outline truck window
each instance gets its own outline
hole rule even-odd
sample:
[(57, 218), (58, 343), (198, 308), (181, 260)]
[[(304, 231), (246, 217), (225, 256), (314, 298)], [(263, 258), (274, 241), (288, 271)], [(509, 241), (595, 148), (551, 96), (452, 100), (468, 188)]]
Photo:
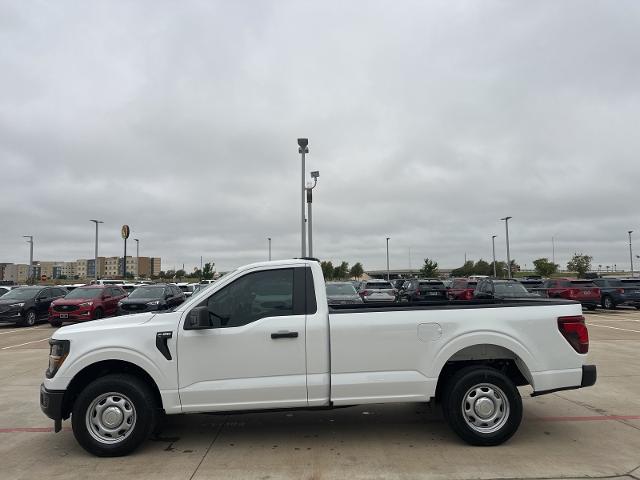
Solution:
[(294, 269), (280, 269), (261, 271), (247, 274), (210, 296), (202, 305), (206, 305), (209, 311), (211, 320), (215, 328), (226, 328), (243, 326), (266, 317), (293, 315)]

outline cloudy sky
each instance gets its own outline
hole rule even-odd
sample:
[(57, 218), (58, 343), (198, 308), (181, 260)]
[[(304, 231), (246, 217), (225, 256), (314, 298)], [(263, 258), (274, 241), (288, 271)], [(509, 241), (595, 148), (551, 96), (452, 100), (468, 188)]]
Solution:
[(128, 223), (141, 246), (140, 255), (162, 256), (164, 268), (199, 265), (201, 254), (223, 271), (248, 262), (267, 259), (267, 237), (273, 237), (273, 258), (300, 256), (300, 162), (295, 138), (309, 137), (308, 171), (321, 171), (314, 197), (314, 254), (323, 259), (361, 261), (367, 269), (385, 266), (385, 237), (390, 237), (391, 267), (416, 267), (428, 256), (447, 268), (461, 265), (466, 251), (469, 259), (491, 258), (491, 234), (496, 234), (498, 258), (505, 258), (503, 217), (510, 214), (511, 255), (523, 266), (542, 256), (551, 257), (551, 237), (556, 237), (556, 261), (564, 265), (574, 251), (593, 255), (595, 264), (629, 266), (627, 230), (636, 230), (640, 255), (640, 2), (634, 1), (301, 1), (58, 1), (0, 0), (0, 261), (28, 262), (28, 247), (21, 235), (35, 235), (35, 259), (64, 260), (93, 257), (94, 228), (88, 219), (101, 218), (100, 254), (121, 255), (120, 225)]

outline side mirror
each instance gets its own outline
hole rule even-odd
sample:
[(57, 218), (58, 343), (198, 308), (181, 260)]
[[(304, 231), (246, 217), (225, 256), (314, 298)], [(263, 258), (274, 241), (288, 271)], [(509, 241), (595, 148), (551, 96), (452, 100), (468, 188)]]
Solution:
[(209, 314), (207, 306), (199, 306), (194, 308), (189, 312), (185, 322), (184, 330), (193, 330), (208, 329), (212, 328), (211, 322), (209, 320)]

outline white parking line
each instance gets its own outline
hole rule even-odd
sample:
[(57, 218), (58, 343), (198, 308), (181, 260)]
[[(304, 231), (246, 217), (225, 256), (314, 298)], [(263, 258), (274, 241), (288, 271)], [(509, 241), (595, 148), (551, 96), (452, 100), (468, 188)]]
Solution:
[(0, 349), (3, 350), (18, 347), (35, 343), (41, 342), (47, 340), (49, 340), (50, 337), (46, 337), (46, 338), (38, 340), (27, 342), (20, 344), (3, 347)]
[(627, 329), (616, 327), (600, 325), (595, 324), (591, 323), (587, 323), (588, 326), (592, 326), (596, 327), (613, 329), (618, 330), (630, 332), (640, 333), (640, 330), (635, 330)]
[(21, 328), (16, 330), (4, 331), (0, 331), (0, 335), (19, 332), (27, 332), (31, 330), (36, 329), (50, 328), (48, 325), (46, 326), (33, 327)]
[(593, 320), (601, 321), (614, 322), (640, 322), (640, 320), (639, 319), (619, 318), (613, 318), (609, 317), (605, 318), (600, 317), (596, 319)]

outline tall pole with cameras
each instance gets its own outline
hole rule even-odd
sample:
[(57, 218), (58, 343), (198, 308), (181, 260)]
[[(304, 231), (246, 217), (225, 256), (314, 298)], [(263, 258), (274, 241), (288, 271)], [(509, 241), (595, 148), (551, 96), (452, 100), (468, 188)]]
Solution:
[(271, 245), (272, 238), (270, 237), (268, 237), (268, 260), (270, 261), (272, 260)]
[(386, 237), (386, 257), (387, 281), (391, 280), (390, 279), (389, 259), (389, 243), (390, 237)]
[(311, 176), (314, 182), (312, 186), (306, 188), (306, 195), (308, 210), (308, 245), (309, 257), (313, 257), (313, 238), (312, 215), (312, 190), (316, 187), (319, 176), (319, 171), (312, 171)]
[(102, 221), (93, 219), (89, 221), (95, 223), (95, 242), (94, 271), (95, 269), (94, 275), (96, 282), (98, 279), (98, 225), (105, 222)]
[(634, 232), (630, 230), (629, 232), (628, 230), (629, 240), (629, 246), (630, 260), (630, 264), (631, 276), (633, 279), (634, 275), (633, 256), (632, 247), (632, 243), (631, 234)]
[(301, 257), (306, 257), (306, 250), (305, 205), (305, 196), (306, 192), (305, 177), (305, 155), (309, 152), (308, 145), (308, 138), (298, 138), (299, 152), (301, 154), (302, 166), (302, 172), (301, 179), (302, 183), (301, 188)]
[(33, 261), (33, 236), (31, 235), (23, 235), (23, 237), (28, 239), (27, 241), (30, 245), (30, 252), (29, 269), (28, 276), (29, 274), (29, 279), (32, 283), (33, 282), (35, 275), (34, 276)]
[(494, 278), (497, 278), (496, 262), (495, 247), (495, 238), (498, 236), (496, 235), (492, 235), (492, 242), (493, 262), (493, 274)]
[(509, 234), (508, 225), (508, 221), (513, 217), (509, 216), (508, 216), (501, 219), (501, 220), (505, 221), (506, 237), (506, 244), (507, 258), (508, 278), (511, 279), (512, 277), (512, 272), (510, 255)]

